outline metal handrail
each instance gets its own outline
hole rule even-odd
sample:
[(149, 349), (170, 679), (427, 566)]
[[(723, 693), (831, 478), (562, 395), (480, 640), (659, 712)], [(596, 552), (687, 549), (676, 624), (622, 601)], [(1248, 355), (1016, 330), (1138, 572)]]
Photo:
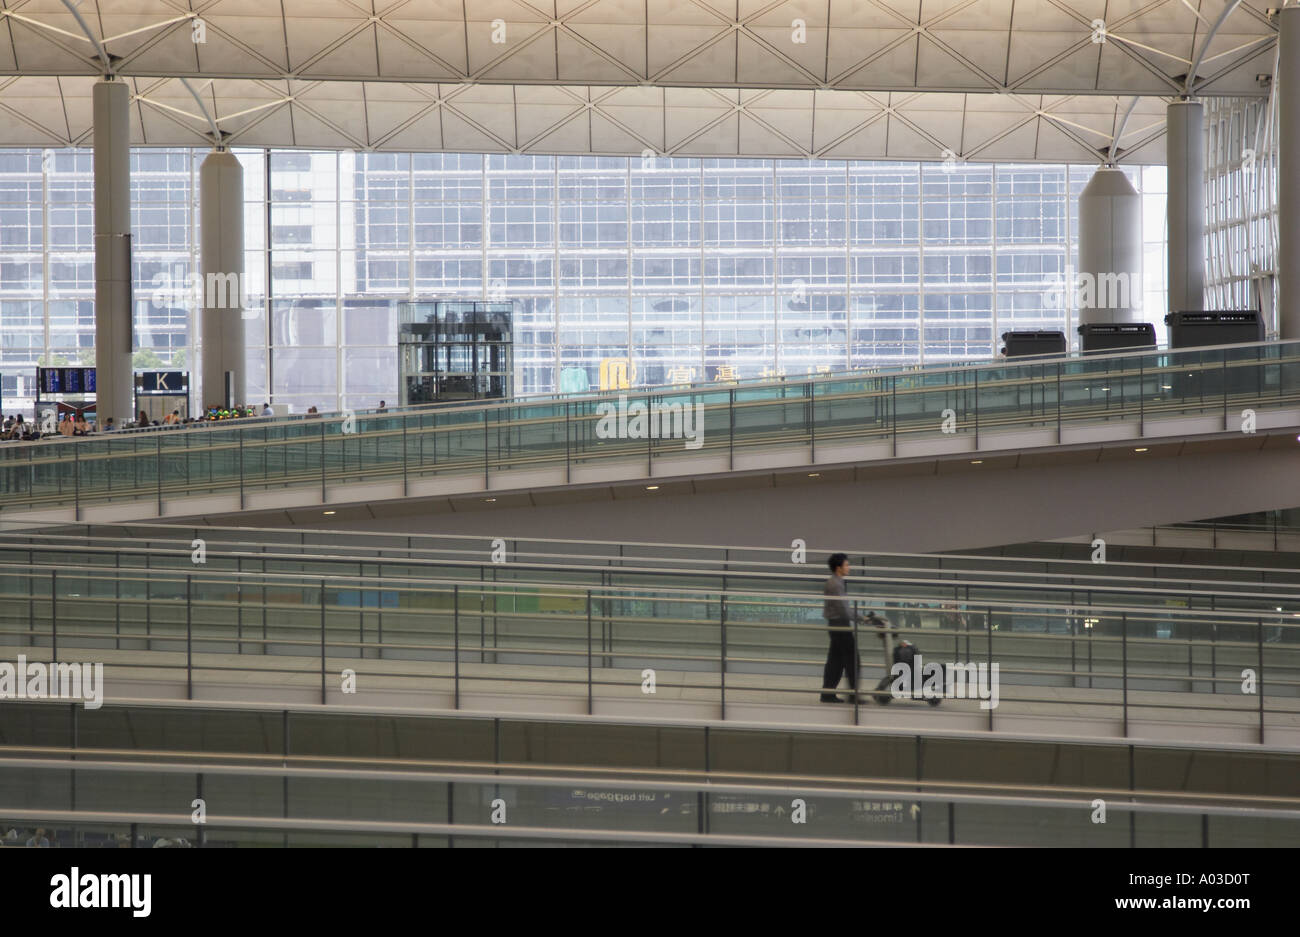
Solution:
[[(444, 558), (401, 558), (308, 552), (274, 552), (266, 550), (223, 551), (207, 546), (209, 560), (262, 563), (279, 560), (344, 565), (373, 565), (377, 567), (422, 567), (474, 569), (478, 571), (587, 574), (603, 573), (624, 576), (674, 576), (686, 581), (723, 576), (742, 581), (824, 581), (824, 574), (788, 564), (728, 560), (720, 567), (699, 567), (699, 559), (679, 560), (695, 564), (689, 570), (656, 563), (672, 563), (673, 558), (622, 558), (618, 567), (562, 560), (597, 560), (596, 556), (529, 554), (516, 551), (508, 566), (483, 560)], [(1273, 573), (1296, 572), (1297, 582), (1263, 582), (1129, 576), (1096, 572), (1091, 574), (1024, 571), (993, 571), (955, 567), (891, 567), (877, 563), (854, 579), (866, 585), (906, 580), (923, 573), (929, 583), (955, 589), (972, 586), (1018, 590), (1059, 589), (1178, 591), (1178, 595), (1229, 595), (1233, 598), (1267, 598), (1287, 601), (1300, 599), (1300, 572), (1273, 568)], [(153, 546), (157, 537), (143, 545), (117, 546), (86, 545), (75, 538), (43, 537), (37, 539), (66, 542), (26, 543), (28, 554), (72, 554), (78, 559), (111, 555), (120, 569), (123, 556), (173, 560), (177, 565), (155, 569), (191, 568), (182, 563), (191, 552), (191, 541), (176, 541), (173, 548)], [(376, 572), (372, 576), (401, 581), (418, 581), (414, 573), (390, 574)], [(552, 563), (530, 559), (530, 555), (557, 560)], [(1017, 576), (997, 581), (996, 576)], [(47, 560), (39, 567), (52, 568)], [(6, 544), (0, 536), (0, 551)], [(1141, 569), (1149, 564), (1133, 563)]]
[[(570, 444), (575, 429), (598, 421), (591, 397), (579, 408), (565, 402), (562, 416), (554, 404), (487, 404), (469, 411), (474, 420), (414, 427), (421, 449), (412, 467), (407, 416), (369, 418), (400, 422), (400, 429), (372, 427), (364, 433), (346, 433), (346, 421), (320, 419), (320, 432), (269, 439), (263, 426), (261, 439), (240, 432), (200, 447), (162, 447), (162, 435), (149, 451), (113, 452), (113, 439), (74, 440), (73, 459), (59, 458), (57, 445), (39, 457), (29, 448), (26, 460), (0, 458), (0, 477), (12, 488), (6, 502), (14, 509), (51, 505), (94, 503), (105, 500), (157, 498), (159, 504), (192, 494), (320, 484), (324, 502), (329, 483), (364, 478), (375, 480), (450, 473), (482, 478), (489, 489), (494, 466), (498, 476), (516, 466), (571, 465), (595, 461), (655, 458), (655, 441), (614, 440), (598, 445), (590, 440), (575, 455)], [(1132, 356), (1080, 360), (1091, 369), (1063, 376), (1063, 360), (1049, 376), (1045, 364), (1007, 364), (996, 367), (1002, 379), (978, 383), (979, 368), (957, 368), (952, 374), (970, 374), (977, 383), (926, 384), (934, 374), (847, 377), (839, 382), (857, 385), (839, 393), (815, 393), (825, 381), (811, 380), (795, 385), (776, 385), (784, 395), (767, 400), (740, 400), (734, 388), (650, 391), (637, 397), (694, 402), (736, 426), (735, 416), (753, 408), (805, 407), (805, 425), (792, 431), (783, 424), (742, 433), (738, 445), (749, 449), (831, 439), (898, 438), (898, 434), (935, 434), (941, 431), (930, 413), (901, 414), (896, 401), (921, 395), (923, 406), (937, 394), (960, 400), (959, 433), (1004, 425), (1085, 423), (1137, 416), (1145, 422), (1155, 413), (1223, 412), (1226, 429), (1231, 401), (1271, 408), (1300, 402), (1300, 386), (1283, 394), (1283, 368), (1300, 363), (1300, 342), (1292, 345), (1226, 346), (1264, 356), (1253, 360), (1229, 360), (1230, 350), (1223, 350), (1222, 361), (1205, 361), (1214, 350), (1177, 351), (1153, 357), (1169, 359), (1148, 369), (1149, 352), (1137, 352), (1139, 370), (1112, 372)], [(1005, 417), (978, 404), (981, 395), (1023, 391), (1028, 385), (1058, 388), (1080, 382), (1127, 382), (1132, 377), (1142, 383), (1133, 402), (1122, 385), (1117, 403), (1106, 386), (1064, 409), (1058, 405), (1054, 419), (1044, 408), (998, 399), (1010, 412)], [(1165, 402), (1146, 403), (1145, 385), (1164, 376), (1175, 386), (1182, 372), (1223, 376), (1222, 395), (1183, 390)], [(870, 426), (854, 422), (817, 426), (817, 409), (852, 400), (870, 402), (875, 413)], [(1232, 392), (1226, 377), (1245, 368), (1277, 370), (1278, 388)], [(187, 478), (163, 480), (163, 458), (184, 458)], [(725, 444), (711, 439), (698, 452), (735, 451), (737, 440), (734, 428)], [(208, 480), (189, 479), (191, 456), (207, 468)], [(263, 471), (246, 478), (245, 459), (264, 456)], [(113, 491), (112, 464), (131, 468)], [(523, 432), (540, 427), (547, 429), (546, 438), (524, 440)], [(375, 444), (374, 458), (366, 465), (360, 440)], [(349, 468), (346, 447), (357, 441), (356, 468)], [(329, 444), (344, 463), (327, 465), (325, 454)], [(439, 460), (436, 453), (444, 442), (460, 446)], [(423, 441), (433, 440), (436, 456), (425, 457)], [(273, 477), (267, 458), (284, 455)], [(218, 478), (214, 470), (218, 455), (225, 458)], [(102, 467), (109, 467), (103, 482), (94, 480)], [(378, 446), (386, 440), (390, 447), (385, 455)], [(496, 431), (496, 457), (490, 439)], [(143, 464), (146, 480), (137, 477)], [(539, 416), (527, 416), (530, 405)], [(565, 444), (556, 442), (563, 429)], [(969, 410), (974, 393), (974, 419)]]
[[(467, 585), (464, 578), (388, 576), (378, 574), (308, 573), (250, 570), (207, 570), (197, 567), (182, 573), (185, 567), (89, 567), (71, 572), (55, 564), (0, 562), (0, 574), (46, 574), (62, 570), (75, 581), (184, 583), (189, 579), (212, 585), (266, 582), (273, 585), (299, 585), (313, 589), (324, 582), (328, 587), (377, 591), (398, 588), (411, 592), (446, 593), (451, 587)], [(761, 597), (765, 603), (786, 599), (793, 605), (820, 608), (825, 596), (804, 592), (660, 585), (585, 584), (566, 581), (512, 579), (471, 581), (483, 594), (498, 593), (517, 596), (531, 593), (548, 597), (580, 598), (589, 592), (606, 594), (610, 599), (698, 601), (726, 597)], [(1038, 606), (1047, 610), (1073, 609), (1072, 615), (1092, 609), (1108, 613), (1158, 613), (1165, 619), (1211, 614), (1217, 619), (1244, 616), (1251, 619), (1270, 614), (1269, 610), (1207, 609), (1161, 605), (1110, 605), (1084, 599), (1025, 601), (981, 598), (975, 600), (953, 599), (958, 608), (936, 610), (962, 612), (987, 608), (999, 610)], [(1188, 581), (1156, 580), (1152, 587), (1099, 584), (1074, 587), (1077, 592), (1125, 595), (1175, 592), (1180, 596), (1217, 597), (1222, 593), (1187, 589)], [(1070, 586), (1030, 585), (1015, 581), (977, 581), (947, 580), (943, 586), (975, 586), (993, 589), (1064, 589)], [(871, 598), (873, 607), (880, 603), (915, 601), (913, 594), (872, 592), (852, 596), (848, 599)], [(1276, 601), (1277, 594), (1264, 592), (1231, 592), (1224, 598)], [(893, 577), (858, 576), (855, 582), (866, 586), (881, 579), (893, 586), (902, 585)], [(139, 599), (127, 596), (121, 602), (150, 601), (164, 606), (173, 600), (159, 598)], [(1300, 627), (1300, 623), (1270, 621), (1270, 627)], [(492, 563), (468, 565), (489, 569)]]
[[(462, 648), (458, 642), (462, 627), (457, 622), (466, 597), (472, 603), (476, 591), (472, 583), (461, 579), (417, 580), (362, 576), (224, 571), (180, 574), (174, 570), (93, 569), (71, 576), (63, 572), (64, 591), (58, 588), (59, 567), (32, 567), (21, 564), (0, 564), (0, 572), (9, 571), (12, 576), (26, 576), (33, 584), (49, 573), (49, 597), (33, 588), (16, 599), (28, 601), (28, 630), (8, 630), (36, 647), (36, 640), (49, 641), (57, 660), (60, 637), (64, 650), (81, 639), (98, 640), (144, 640), (148, 649), (155, 642), (179, 641), (182, 637), (179, 621), (172, 621), (165, 614), (155, 628), (141, 633), (137, 621), (135, 631), (121, 632), (121, 608), (185, 609), (183, 636), (186, 648), (185, 665), (187, 697), (192, 699), (194, 672), (250, 671), (264, 675), (319, 673), (322, 703), (326, 701), (327, 656), (332, 648), (334, 659), (357, 660), (355, 669), (362, 672), (367, 648), (382, 655), (385, 650), (419, 651), (447, 657), (457, 664), (452, 678), (458, 708), (461, 683), (488, 680), (500, 683), (501, 675), (490, 673), (461, 674), (459, 663), (464, 655), (478, 653), (483, 660), (488, 655), (513, 654), (542, 665), (554, 661), (560, 666), (543, 678), (539, 673), (526, 678), (526, 682), (567, 686), (585, 685), (589, 711), (592, 707), (593, 686), (622, 686), (626, 678), (614, 682), (603, 672), (599, 680), (593, 676), (593, 657), (666, 661), (670, 665), (718, 662), (717, 643), (711, 631), (716, 622), (707, 617), (712, 603), (732, 609), (731, 628), (733, 632), (729, 659), (724, 643), (720, 675), (726, 673), (725, 661), (758, 663), (779, 668), (786, 664), (809, 665), (808, 659), (768, 655), (761, 658), (746, 657), (744, 648), (760, 646), (752, 642), (736, 642), (736, 629), (771, 629), (790, 633), (823, 634), (824, 628), (820, 623), (736, 619), (735, 610), (750, 605), (813, 609), (821, 602), (803, 593), (761, 593), (737, 589), (707, 590), (660, 586), (643, 590), (625, 586), (574, 586), (569, 583), (480, 582), (477, 588), (478, 612), (466, 610), (465, 618), (477, 617), (483, 630), (489, 618), (493, 619), (493, 646), (489, 649), (481, 640), (479, 648)], [(1008, 664), (1007, 674), (1067, 676), (1077, 688), (1079, 680), (1119, 680), (1125, 691), (1122, 704), (1127, 736), (1127, 715), (1130, 710), (1191, 709), (1228, 714), (1230, 719), (1251, 709), (1195, 706), (1183, 701), (1130, 700), (1127, 690), (1131, 681), (1155, 681), (1158, 693), (1169, 683), (1210, 686), (1211, 690), (1238, 680), (1239, 676), (1220, 677), (1214, 654), (1237, 653), (1237, 663), (1227, 662), (1230, 668), (1256, 659), (1263, 679), (1265, 663), (1263, 635), (1264, 620), (1269, 617), (1269, 627), (1290, 633), (1300, 625), (1292, 622), (1277, 622), (1259, 610), (1183, 609), (1162, 606), (1106, 605), (1091, 601), (1069, 602), (1018, 602), (981, 598), (975, 608), (991, 617), (995, 611), (1002, 615), (1028, 616), (1038, 620), (1054, 618), (1070, 622), (1071, 635), (983, 631), (956, 628), (928, 629), (938, 639), (950, 635), (955, 642), (975, 640), (985, 644), (991, 662), (995, 634), (1002, 650), (998, 659)], [(437, 639), (429, 642), (430, 633), (416, 643), (384, 641), (382, 632), (367, 640), (364, 621), (365, 609), (359, 606), (327, 606), (328, 589), (378, 589), (392, 582), (407, 595), (451, 595), (454, 607), (417, 607), (371, 610), (392, 620), (417, 623), (416, 630), (429, 632), (428, 619), (437, 619), (442, 626), (451, 625), (451, 638), (442, 637), (442, 627), (437, 628)], [(563, 624), (576, 625), (584, 618), (578, 606), (585, 601), (586, 621), (590, 622), (594, 602), (604, 603), (607, 599), (662, 602), (681, 601), (705, 603), (705, 618), (645, 613), (633, 615), (621, 610), (602, 609), (603, 617), (623, 628), (624, 647), (615, 649), (611, 629), (607, 645), (603, 625), (600, 649), (595, 648), (589, 627), (585, 644), (586, 680), (579, 682), (566, 674), (564, 661), (584, 656), (579, 637), (553, 630)], [(277, 622), (275, 636), (244, 634), (243, 613), (274, 612), (282, 619), (285, 611), (301, 612), (315, 618), (317, 602), (270, 600), (264, 590), (260, 601), (244, 601), (241, 594), (229, 599), (194, 596), (195, 586), (212, 585), (234, 587), (247, 583), (280, 584), (318, 594), (319, 630), (310, 621)], [(56, 601), (66, 617), (67, 609), (108, 603), (108, 596), (68, 596), (65, 584), (70, 580), (113, 582), (117, 591), (123, 582), (171, 582), (179, 591), (171, 598), (152, 598), (148, 595), (116, 597), (117, 630), (108, 619), (70, 626), (55, 612)], [(1289, 646), (1270, 647), (1266, 684), (1262, 682), (1254, 704), (1261, 743), (1265, 740), (1266, 712), (1291, 713), (1290, 709), (1277, 709), (1279, 689), (1287, 699), (1287, 690), (1300, 684), (1292, 677), (1295, 665), (1279, 664), (1278, 653), (1293, 651)], [(287, 654), (280, 650), (280, 659), (294, 666), (272, 667), (231, 666), (204, 659), (196, 662), (191, 652), (196, 643), (202, 655), (214, 642), (223, 646), (237, 644), (241, 654), (245, 644), (266, 654), (270, 645), (294, 649)], [(1187, 648), (1187, 672), (1145, 668), (1140, 662), (1130, 663), (1129, 646), (1140, 647), (1151, 645)], [(497, 608), (496, 596), (538, 595), (550, 598), (567, 597), (578, 605), (559, 614)], [(1205, 625), (1211, 629), (1207, 637), (1165, 638), (1130, 634), (1130, 625), (1147, 620)], [(1012, 643), (1017, 649), (1011, 656), (1021, 661), (1039, 641), (1053, 642), (1053, 659), (1059, 658), (1067, 641), (1072, 659), (1067, 671), (1064, 662), (1046, 669), (1014, 668), (1006, 647)], [(547, 630), (527, 636), (525, 644), (500, 644), (497, 621), (547, 621)], [(704, 629), (696, 636), (657, 636), (652, 640), (635, 630), (628, 645), (628, 629), (669, 626), (675, 623)], [(136, 669), (177, 671), (181, 664), (147, 653), (122, 662)], [(1075, 624), (1092, 616), (1122, 628), (1118, 635), (1077, 634)], [(240, 611), (239, 623), (196, 622), (192, 612), (223, 608)], [(1114, 660), (1094, 672), (1093, 652), (1118, 645), (1123, 652), (1120, 671), (1114, 671)], [(760, 672), (753, 676), (761, 682), (741, 689), (763, 689), (772, 694), (807, 694), (806, 689), (771, 685)], [(352, 640), (351, 625), (327, 624), (327, 611), (358, 616), (360, 641)], [(1217, 627), (1236, 623), (1253, 630), (1257, 640), (1217, 636)], [(1193, 651), (1198, 647), (1210, 649), (1210, 674), (1195, 674)], [(36, 602), (51, 604), (48, 631), (37, 627)], [(391, 669), (378, 676), (430, 678), (429, 667), (401, 673)], [(1006, 694), (1008, 701), (1062, 703), (1061, 699)], [(1081, 640), (1087, 651), (1087, 670), (1075, 662), (1075, 650)], [(1114, 707), (1114, 700), (1084, 699), (1073, 702)], [(1273, 708), (1265, 707), (1265, 685), (1273, 690)], [(780, 652), (784, 645), (768, 642), (761, 647)], [(732, 676), (733, 691), (741, 681)], [(310, 671), (303, 670), (303, 661), (310, 663)], [(318, 651), (318, 665), (310, 662)], [(101, 625), (100, 630), (90, 630), (91, 625)], [(994, 728), (990, 709), (989, 729)], [(178, 589), (184, 581), (184, 597)], [(660, 685), (671, 686), (666, 679)], [(604, 662), (602, 671), (611, 666)]]
[[(468, 546), (480, 547), (491, 540), (481, 534), (394, 534), (354, 530), (311, 529), (311, 534), (323, 538), (336, 537), (344, 543), (308, 543), (301, 530), (281, 528), (239, 528), (217, 525), (189, 528), (179, 525), (106, 524), (85, 526), (85, 533), (47, 533), (0, 529), (0, 546), (13, 545), (41, 548), (165, 555), (165, 550), (151, 546), (172, 543), (175, 551), (190, 552), (192, 539), (201, 537), (213, 555), (215, 545), (239, 547), (220, 554), (234, 559), (281, 559), (302, 555), (317, 559), (372, 563), (455, 564)], [(797, 567), (818, 568), (820, 564), (792, 564), (789, 547), (697, 545), (627, 541), (581, 541), (559, 538), (503, 537), (511, 546), (511, 565), (549, 559), (559, 564), (569, 560), (589, 560), (588, 564), (573, 564), (566, 568), (591, 569), (591, 563), (613, 564), (654, 563), (666, 573), (676, 564), (694, 564), (681, 574), (725, 569), (728, 573), (763, 572), (758, 567), (788, 571), (791, 577), (821, 575), (797, 572)], [(893, 567), (871, 567), (886, 572), (904, 572), (992, 574), (991, 565), (1005, 565), (1013, 575), (1034, 578), (1061, 576), (1092, 578), (1101, 575), (1098, 567), (1273, 574), (1295, 573), (1300, 586), (1300, 569), (1284, 567), (1255, 567), (1147, 560), (1109, 560), (1103, 565), (1090, 560), (983, 554), (912, 554), (846, 547), (843, 551), (850, 555), (892, 560)], [(519, 544), (638, 547), (699, 551), (689, 556), (648, 556), (594, 552), (552, 552), (519, 550)], [(278, 535), (277, 539), (225, 541), (212, 534), (231, 533), (243, 538), (259, 533)], [(1044, 572), (1016, 567), (1044, 567), (1078, 568), (1078, 572)], [(783, 561), (744, 559), (745, 553), (784, 556)], [(137, 537), (113, 537), (110, 532), (135, 529), (148, 534)], [(413, 541), (451, 541), (447, 547), (415, 547)], [(1157, 530), (1201, 529), (1202, 524), (1163, 526)], [(1246, 580), (1186, 580), (1242, 586)], [(373, 556), (347, 552), (325, 555), (315, 550), (373, 551)], [(299, 551), (294, 554), (266, 553), (266, 545)], [(1106, 574), (1105, 579), (1128, 578), (1143, 581), (1161, 581), (1161, 577), (1119, 577)], [(831, 548), (806, 547), (810, 555), (829, 554)], [(722, 567), (698, 567), (702, 560), (720, 563)], [(166, 534), (193, 532), (185, 537), (166, 538)], [(394, 546), (393, 540), (406, 541), (406, 546)], [(906, 560), (919, 560), (916, 565), (904, 565)], [(359, 541), (377, 541), (373, 547)], [(979, 569), (962, 569), (965, 563)], [(110, 546), (94, 546), (96, 540)]]
[[(1007, 358), (998, 357), (926, 364), (849, 368), (794, 377), (739, 378), (735, 380), (663, 385), (637, 385), (620, 389), (594, 389), (585, 391), (521, 394), (510, 398), (435, 402), (354, 410), (341, 410), (271, 416), (255, 415), (222, 420), (115, 429), (114, 436), (162, 431), (202, 432), (219, 429), (246, 428), (269, 425), (289, 425), (317, 418), (343, 418), (343, 414), (350, 412), (357, 416), (397, 416), (455, 410), (589, 400), (609, 400), (623, 394), (665, 394), (718, 391), (728, 388), (753, 389), (789, 386), (866, 377), (875, 378), (897, 375), (932, 374), (1027, 365), (1051, 365), (1074, 361), (1090, 362), (1193, 351), (1210, 352), (1272, 347), (1281, 343), (1273, 342), (1235, 343), (1179, 348), (1168, 344), (1113, 351), (1101, 354), (1072, 351), (1062, 355), (1042, 355)], [(82, 440), (51, 436), (26, 443), (71, 443)]]
[[(944, 780), (908, 777), (878, 777), (679, 768), (634, 767), (526, 762), (449, 761), (414, 758), (381, 758), (361, 756), (162, 750), (111, 748), (0, 745), (0, 765), (49, 765), (52, 756), (67, 756), (60, 764), (75, 763), (90, 771), (100, 764), (114, 764), (95, 760), (109, 756), (137, 760), (117, 762), (114, 770), (129, 771), (132, 765), (144, 770), (166, 763), (168, 773), (208, 772), (207, 765), (220, 765), (237, 774), (240, 767), (258, 767), (277, 777), (291, 767), (298, 777), (346, 777), (400, 780), (421, 776), (432, 781), (491, 779), (491, 784), (521, 776), (531, 779), (523, 783), (605, 784), (626, 789), (666, 783), (685, 785), (704, 783), (716, 790), (719, 784), (743, 785), (747, 792), (766, 785), (789, 790), (822, 790), (822, 785), (845, 790), (868, 788), (887, 794), (892, 787), (909, 794), (931, 788), (934, 796), (957, 794), (981, 796), (990, 791), (1002, 796), (1038, 796), (1141, 797), (1161, 801), (1203, 801), (1244, 808), (1279, 805), (1300, 811), (1300, 796), (1226, 793), (1222, 792)], [(329, 773), (300, 773), (317, 771), (329, 764)], [(402, 770), (385, 770), (382, 765), (401, 766)], [(197, 764), (194, 759), (223, 759)], [(22, 758), (23, 753), (41, 756), (37, 758)]]
[[(208, 825), (219, 830), (261, 830), (275, 832), (379, 833), (485, 839), (677, 845), (702, 844), (744, 847), (827, 848), (953, 848), (951, 844), (860, 839), (837, 839), (793, 836), (785, 837), (707, 832), (691, 833), (593, 829), (584, 827), (560, 828), (451, 823), (302, 819), (236, 816), (212, 819)], [(11, 810), (0, 819), (23, 819), (38, 823), (129, 825), (134, 830), (141, 825), (189, 828), (193, 826), (191, 813), (169, 814), (153, 812), (75, 811), (61, 810)], [(206, 827), (199, 827), (199, 836)]]
[[(837, 799), (903, 796), (893, 785), (873, 787), (798, 786), (783, 784), (735, 783), (704, 778), (696, 782), (665, 780), (628, 780), (575, 774), (571, 776), (502, 775), (490, 772), (454, 772), (411, 770), (337, 769), (278, 765), (242, 766), (216, 763), (198, 764), (92, 761), (50, 758), (3, 758), (0, 763), (11, 770), (17, 768), (38, 770), (130, 774), (143, 773), (369, 781), (397, 781), (424, 784), (475, 784), (497, 786), (507, 782), (512, 787), (567, 788), (591, 786), (620, 791), (656, 791), (786, 797), (811, 796)], [(1300, 820), (1300, 808), (1157, 803), (1143, 802), (1144, 791), (1123, 789), (1111, 791), (1132, 812), (1249, 817)], [(911, 790), (906, 791), (906, 799), (927, 803), (946, 803), (1010, 807), (1090, 809), (1093, 797), (973, 794)], [(898, 782), (915, 788), (920, 782)]]

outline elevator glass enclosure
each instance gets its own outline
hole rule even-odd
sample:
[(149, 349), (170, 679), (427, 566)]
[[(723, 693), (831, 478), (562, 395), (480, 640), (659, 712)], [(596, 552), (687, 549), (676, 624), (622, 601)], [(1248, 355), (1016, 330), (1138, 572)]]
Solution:
[(400, 405), (407, 405), (454, 400), (505, 398), (513, 395), (513, 302), (478, 302), (430, 300), (399, 302)]

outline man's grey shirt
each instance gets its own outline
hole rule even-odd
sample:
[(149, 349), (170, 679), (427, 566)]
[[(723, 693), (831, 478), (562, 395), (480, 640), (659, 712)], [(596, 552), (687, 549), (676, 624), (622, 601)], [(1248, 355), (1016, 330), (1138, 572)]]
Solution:
[(846, 580), (840, 576), (832, 574), (826, 581), (823, 594), (827, 597), (824, 603), (823, 615), (827, 620), (852, 619), (852, 611), (849, 602), (842, 597), (847, 596)]

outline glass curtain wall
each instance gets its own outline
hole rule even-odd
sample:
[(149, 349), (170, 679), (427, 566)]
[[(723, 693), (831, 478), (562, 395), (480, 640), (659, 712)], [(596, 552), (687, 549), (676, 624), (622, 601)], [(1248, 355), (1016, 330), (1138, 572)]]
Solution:
[(1205, 117), (1207, 180), (1207, 309), (1261, 309), (1269, 332), (1277, 331), (1276, 265), (1278, 230), (1278, 114), (1274, 95), (1267, 99), (1206, 98)]
[[(1077, 196), (1093, 173), (1092, 166), (378, 153), (236, 149), (244, 169), (249, 403), (284, 402), (294, 411), (371, 407), (397, 398), (397, 306), (400, 299), (512, 301), (515, 309), (515, 386), (523, 393), (739, 379), (992, 357), (1005, 330), (1073, 329), (1078, 322), (1067, 280), (1077, 265)], [(36, 365), (94, 363), (92, 161), (90, 150), (0, 150), (0, 371), (5, 412), (31, 409)], [(132, 155), (137, 368), (197, 369), (197, 316), (185, 288), (198, 265), (198, 173), (204, 150), (138, 148)], [(1128, 170), (1144, 199), (1147, 319), (1164, 330), (1164, 169)]]

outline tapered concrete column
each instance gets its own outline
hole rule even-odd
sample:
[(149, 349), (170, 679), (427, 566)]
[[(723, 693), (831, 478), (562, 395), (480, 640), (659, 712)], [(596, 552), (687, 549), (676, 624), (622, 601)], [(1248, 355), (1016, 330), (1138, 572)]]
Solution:
[(1142, 301), (1142, 259), (1141, 198), (1121, 170), (1105, 167), (1098, 169), (1079, 197), (1079, 270), (1078, 301), (1081, 325), (1125, 323), (1144, 320), (1139, 314)]
[(97, 419), (101, 426), (111, 416), (118, 427), (134, 417), (131, 239), (130, 230), (129, 121), (129, 89), (123, 81), (98, 81), (93, 88), (93, 154), (94, 182), (96, 378)]
[(1279, 244), (1277, 259), (1278, 305), (1278, 331), (1280, 340), (1300, 340), (1300, 230), (1296, 230), (1300, 223), (1300, 7), (1290, 6), (1279, 10), (1280, 26), (1277, 101), (1279, 112), (1278, 230)]
[(1171, 103), (1167, 109), (1167, 139), (1168, 195), (1167, 199), (1169, 312), (1196, 311), (1205, 308), (1205, 148), (1203, 126), (1203, 106), (1198, 102), (1184, 100)]
[[(244, 320), (244, 277), (243, 172), (238, 159), (229, 151), (215, 150), (206, 157), (200, 168), (200, 241), (203, 293), (201, 365), (202, 369), (199, 406), (206, 407), (212, 404), (223, 406), (246, 404)], [(226, 373), (231, 373), (233, 386), (227, 395)]]

